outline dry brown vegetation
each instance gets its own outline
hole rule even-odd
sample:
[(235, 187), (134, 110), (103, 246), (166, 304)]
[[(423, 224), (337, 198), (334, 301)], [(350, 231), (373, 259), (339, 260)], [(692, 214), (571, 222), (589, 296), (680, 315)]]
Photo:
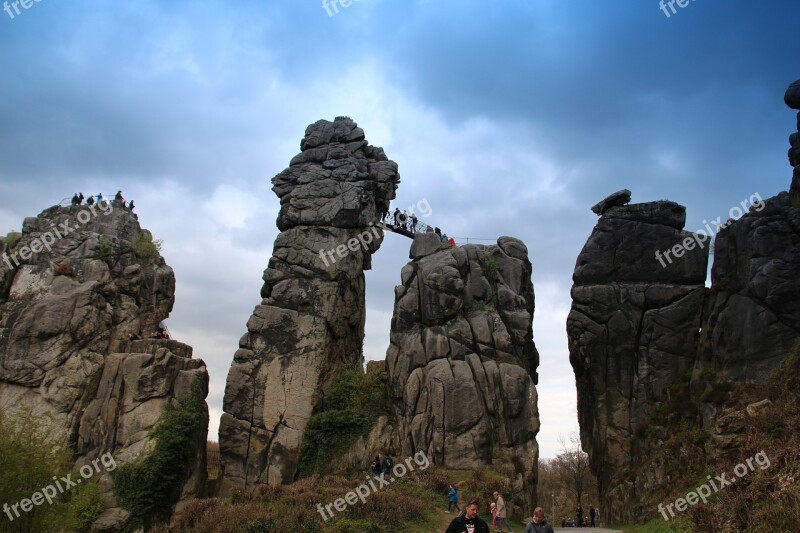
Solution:
[[(507, 483), (506, 474), (488, 470), (466, 471), (444, 470), (431, 466), (425, 470), (415, 470), (383, 489), (368, 495), (364, 504), (360, 501), (341, 512), (336, 512), (333, 518), (325, 521), (318, 511), (318, 504), (326, 505), (350, 492), (367, 478), (367, 473), (357, 473), (350, 477), (336, 476), (313, 476), (288, 485), (260, 487), (250, 492), (236, 491), (227, 499), (194, 500), (187, 502), (185, 510), (173, 523), (173, 531), (201, 533), (208, 532), (230, 533), (237, 532), (312, 531), (324, 533), (374, 533), (412, 531), (434, 531), (441, 522), (448, 488), (451, 483), (462, 481), (464, 499), (476, 497), (481, 500), (483, 513), (487, 515), (489, 501), (494, 490), (502, 490)], [(167, 528), (150, 530), (157, 533), (165, 533)]]
[(764, 470), (758, 469), (717, 493), (717, 497), (705, 505), (700, 505), (690, 511), (694, 530), (712, 533), (722, 533), (744, 531), (762, 531), (779, 532), (800, 531), (800, 345), (774, 374), (763, 383), (756, 385), (742, 385), (733, 391), (732, 397), (740, 407), (769, 397), (773, 404), (767, 410), (754, 417), (743, 438), (741, 450), (737, 455), (714, 467), (719, 472), (730, 472), (737, 463), (762, 451), (769, 457), (770, 466)]

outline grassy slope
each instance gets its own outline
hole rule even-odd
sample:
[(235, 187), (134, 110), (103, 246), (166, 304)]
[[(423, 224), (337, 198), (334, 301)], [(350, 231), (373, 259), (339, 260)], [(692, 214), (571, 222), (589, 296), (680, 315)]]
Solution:
[(766, 453), (771, 465), (763, 470), (758, 468), (711, 496), (707, 504), (698, 503), (670, 522), (657, 518), (643, 525), (617, 527), (628, 533), (663, 533), (677, 531), (696, 531), (707, 533), (746, 531), (783, 532), (800, 530), (800, 345), (774, 373), (757, 384), (741, 384), (725, 395), (724, 405), (743, 412), (747, 405), (768, 398), (772, 403), (771, 407), (752, 417), (748, 416), (745, 429), (738, 435), (736, 448), (724, 458), (710, 463), (702, 453), (690, 458), (685, 452), (693, 446), (700, 446), (709, 437), (692, 428), (677, 428), (673, 438), (664, 444), (673, 462), (668, 468), (672, 475), (672, 490), (659, 499), (647, 503), (654, 511), (659, 502), (666, 504), (682, 497), (706, 481), (706, 476), (727, 473), (731, 478), (734, 467), (761, 452)]
[[(455, 515), (445, 513), (447, 503), (446, 494), (450, 483), (463, 480), (465, 500), (478, 496), (481, 501), (480, 516), (486, 520), (491, 493), (501, 487), (502, 474), (485, 470), (477, 472), (439, 469), (431, 466), (424, 470), (418, 469), (379, 491), (368, 495), (364, 503), (359, 501), (325, 522), (317, 510), (317, 503), (328, 504), (357, 487), (368, 475), (364, 472), (345, 477), (339, 476), (312, 477), (286, 486), (263, 487), (250, 494), (237, 493), (231, 500), (210, 499), (190, 501), (177, 525), (179, 531), (226, 533), (241, 532), (258, 533), (270, 531), (312, 531), (324, 533), (390, 533), (420, 533), (443, 532)], [(512, 521), (515, 531), (524, 531), (524, 525)]]

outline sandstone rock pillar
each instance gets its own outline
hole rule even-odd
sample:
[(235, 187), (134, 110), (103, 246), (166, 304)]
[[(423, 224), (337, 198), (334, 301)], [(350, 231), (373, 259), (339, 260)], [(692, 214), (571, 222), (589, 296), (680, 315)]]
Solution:
[(365, 312), (364, 270), (371, 267), (371, 256), (382, 243), (383, 233), (376, 225), (394, 197), (399, 180), (396, 163), (388, 160), (382, 149), (368, 145), (363, 130), (347, 117), (338, 117), (332, 122), (321, 120), (308, 127), (300, 146), (302, 152), (293, 158), (289, 167), (273, 178), (273, 190), (282, 202), (277, 224), (281, 232), (276, 239), (273, 255), (263, 276), (262, 299), (250, 318), (228, 374), (220, 429), (220, 450), (224, 471), (223, 494), (235, 487), (286, 483), (295, 480), (305, 426), (340, 371), (362, 365)]
[(526, 513), (535, 498), (538, 452), (536, 438), (539, 428), (536, 385), (539, 359), (533, 340), (532, 327), (534, 295), (527, 249), (520, 240), (503, 236), (493, 245), (468, 245), (453, 247), (441, 243), (435, 234), (416, 234), (410, 253), (412, 261), (401, 270), (401, 285), (395, 289), (395, 306), (387, 359), (389, 393), (399, 424), (400, 452), (404, 457), (421, 450), (436, 464), (452, 468), (472, 469), (485, 465), (506, 472), (515, 492), (529, 494), (532, 501), (522, 502)]

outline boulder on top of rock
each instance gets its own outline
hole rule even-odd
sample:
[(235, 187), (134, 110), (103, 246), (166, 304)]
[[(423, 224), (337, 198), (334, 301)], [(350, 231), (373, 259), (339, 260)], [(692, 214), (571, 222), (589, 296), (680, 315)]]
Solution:
[(798, 80), (789, 85), (785, 94), (784, 99), (786, 105), (793, 109), (800, 110), (800, 80)]
[(593, 206), (591, 210), (598, 215), (602, 215), (608, 208), (616, 206), (622, 206), (628, 204), (631, 200), (631, 191), (627, 189), (622, 189), (608, 196)]
[(420, 259), (443, 249), (450, 248), (449, 244), (443, 242), (440, 236), (432, 232), (423, 232), (421, 233), (416, 233), (409, 253), (410, 259)]

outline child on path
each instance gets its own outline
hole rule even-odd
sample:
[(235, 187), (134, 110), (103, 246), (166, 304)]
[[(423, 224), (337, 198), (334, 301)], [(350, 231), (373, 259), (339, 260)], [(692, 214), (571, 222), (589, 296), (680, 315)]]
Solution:
[(500, 525), (499, 520), (497, 516), (497, 508), (495, 503), (491, 501), (490, 505), (492, 520), (493, 527), (495, 532), (500, 532)]

